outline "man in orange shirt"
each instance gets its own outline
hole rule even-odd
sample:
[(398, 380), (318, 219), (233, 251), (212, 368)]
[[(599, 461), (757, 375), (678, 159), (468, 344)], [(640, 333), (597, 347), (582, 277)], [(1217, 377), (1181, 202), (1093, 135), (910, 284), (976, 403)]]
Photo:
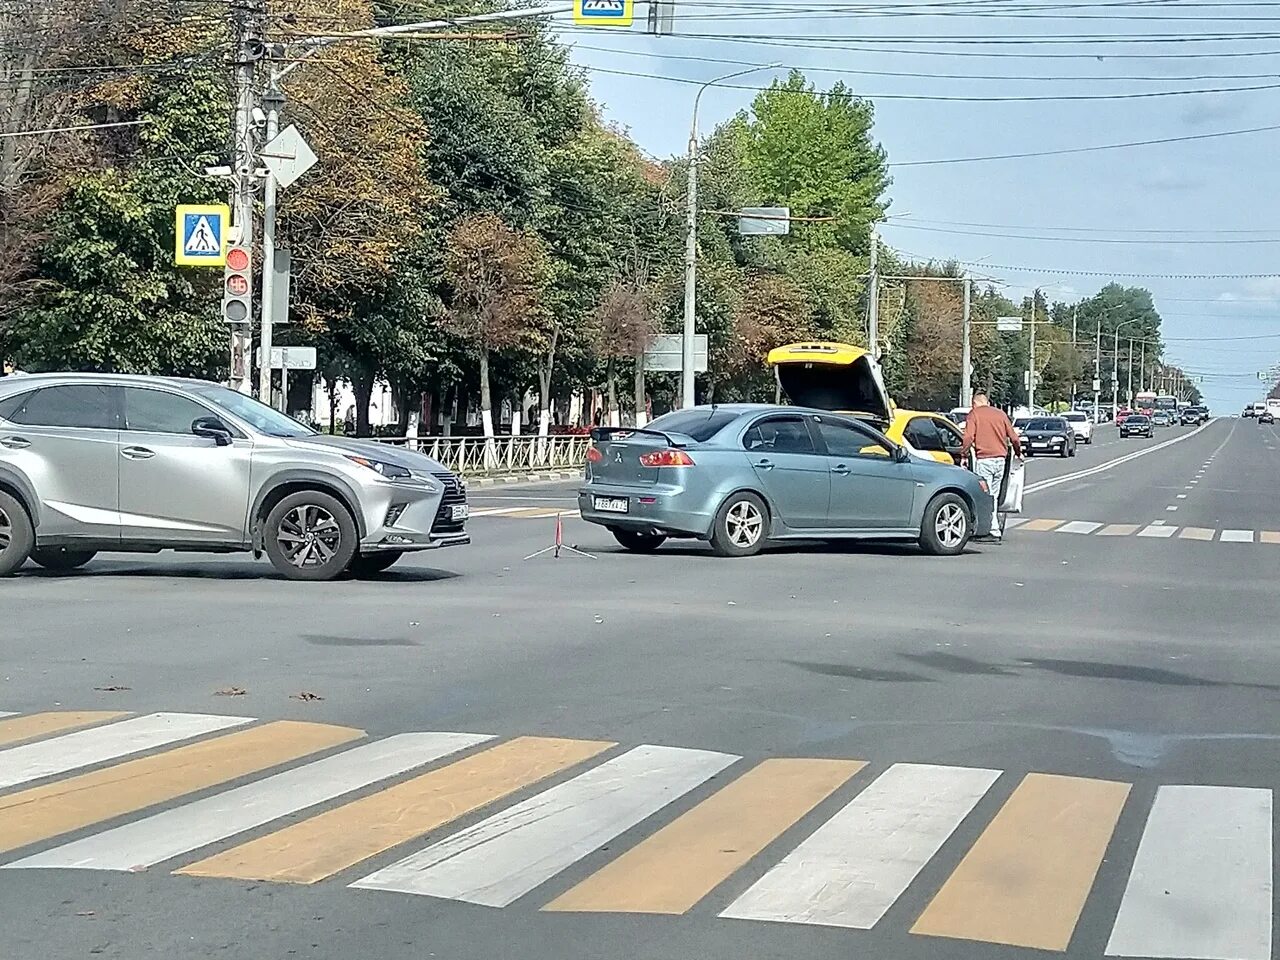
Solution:
[(975, 472), (986, 484), (995, 501), (990, 530), (986, 536), (977, 539), (1000, 543), (1002, 536), (999, 508), (1003, 491), (1004, 470), (1008, 450), (1011, 446), (1016, 457), (1022, 458), (1021, 439), (1006, 414), (998, 408), (992, 407), (986, 394), (979, 392), (974, 395), (971, 409), (966, 419), (962, 445), (962, 456), (966, 457), (971, 450), (975, 453)]

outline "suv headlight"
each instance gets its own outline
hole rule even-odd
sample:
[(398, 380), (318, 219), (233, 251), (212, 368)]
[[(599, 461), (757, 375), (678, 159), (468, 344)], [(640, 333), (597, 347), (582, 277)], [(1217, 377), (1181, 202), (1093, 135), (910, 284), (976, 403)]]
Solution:
[(381, 461), (372, 460), (358, 455), (346, 455), (347, 459), (377, 472), (385, 478), (392, 480), (409, 479), (413, 476), (408, 469), (402, 466)]

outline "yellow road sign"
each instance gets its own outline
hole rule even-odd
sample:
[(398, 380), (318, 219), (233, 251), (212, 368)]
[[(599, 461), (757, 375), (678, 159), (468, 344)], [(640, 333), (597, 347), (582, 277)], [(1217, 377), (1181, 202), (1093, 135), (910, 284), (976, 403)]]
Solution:
[(620, 27), (630, 27), (634, 19), (634, 0), (574, 0), (574, 19), (576, 24), (591, 26)]
[(177, 205), (175, 212), (175, 264), (220, 267), (225, 264), (226, 238), (230, 220), (229, 208), (226, 204)]

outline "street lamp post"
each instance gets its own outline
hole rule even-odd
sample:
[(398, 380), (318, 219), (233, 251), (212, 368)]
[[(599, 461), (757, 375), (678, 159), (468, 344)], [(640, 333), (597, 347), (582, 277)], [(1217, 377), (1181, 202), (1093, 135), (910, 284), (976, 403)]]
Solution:
[(708, 88), (724, 81), (763, 70), (776, 68), (781, 64), (770, 64), (745, 69), (719, 76), (700, 85), (695, 95), (688, 149), (687, 194), (687, 228), (685, 253), (683, 335), (682, 340), (682, 408), (692, 407), (695, 402), (694, 347), (696, 302), (697, 237), (698, 111), (702, 94)]
[(1112, 377), (1113, 407), (1113, 416), (1118, 407), (1118, 388), (1119, 384), (1118, 367), (1120, 357), (1119, 350), (1119, 332), (1122, 327), (1135, 323), (1143, 322), (1143, 318), (1135, 318), (1118, 323), (1113, 330), (1113, 373)]

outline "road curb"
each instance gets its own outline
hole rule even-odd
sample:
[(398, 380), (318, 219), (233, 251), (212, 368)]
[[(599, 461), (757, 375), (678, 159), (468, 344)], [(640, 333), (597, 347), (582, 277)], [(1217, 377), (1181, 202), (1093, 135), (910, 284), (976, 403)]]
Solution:
[(536, 473), (503, 475), (504, 476), (464, 477), (469, 487), (489, 487), (509, 484), (526, 483), (545, 483), (576, 479), (580, 477), (580, 471), (552, 471)]

